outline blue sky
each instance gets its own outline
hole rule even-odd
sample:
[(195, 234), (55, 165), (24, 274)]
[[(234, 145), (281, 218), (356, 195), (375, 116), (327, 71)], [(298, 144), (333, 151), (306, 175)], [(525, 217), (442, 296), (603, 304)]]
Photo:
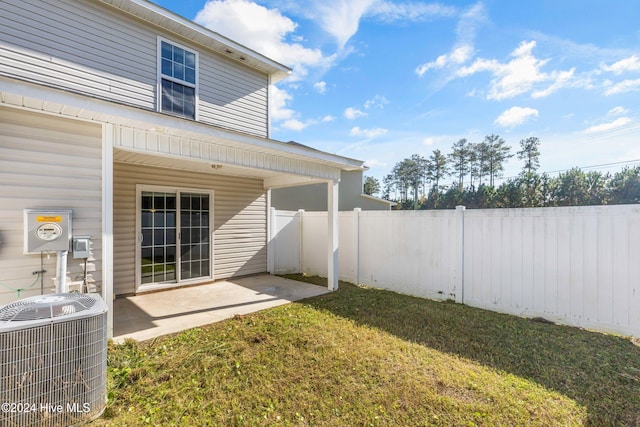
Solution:
[[(366, 173), (381, 180), (397, 162), (414, 154), (428, 156), (436, 149), (449, 154), (452, 144), (462, 138), (481, 143), (486, 135), (499, 134), (516, 153), (521, 139), (536, 135), (541, 141), (541, 172), (609, 164), (588, 170), (614, 171), (640, 162), (640, 2), (629, 0), (489, 0), (481, 2), (444, 1), (440, 2), (373, 0), (180, 0), (157, 0), (153, 2), (237, 41), (294, 69), (291, 77), (276, 85), (272, 114), (272, 138), (284, 141), (294, 140), (314, 148), (365, 161), (370, 170)], [(518, 175), (522, 163), (514, 157), (507, 163), (504, 177)]]

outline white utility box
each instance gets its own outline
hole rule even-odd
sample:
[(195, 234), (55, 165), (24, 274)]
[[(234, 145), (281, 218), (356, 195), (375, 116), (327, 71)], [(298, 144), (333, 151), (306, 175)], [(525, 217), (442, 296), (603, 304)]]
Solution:
[(52, 210), (24, 209), (24, 254), (31, 254), (50, 251), (68, 251), (70, 248), (72, 232), (72, 210)]

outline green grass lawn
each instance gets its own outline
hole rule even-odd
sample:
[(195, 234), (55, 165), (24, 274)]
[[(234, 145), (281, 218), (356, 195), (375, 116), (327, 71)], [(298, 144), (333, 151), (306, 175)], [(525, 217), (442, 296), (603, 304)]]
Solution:
[[(131, 342), (110, 346), (108, 356), (109, 404), (103, 417), (91, 425), (127, 426), (148, 425), (166, 426), (253, 425), (307, 426), (311, 425), (356, 426), (575, 426), (640, 426), (640, 349), (628, 339), (533, 321), (450, 303), (442, 303), (341, 283), (337, 292), (142, 343)], [(323, 279), (292, 276), (301, 279), (324, 285)]]

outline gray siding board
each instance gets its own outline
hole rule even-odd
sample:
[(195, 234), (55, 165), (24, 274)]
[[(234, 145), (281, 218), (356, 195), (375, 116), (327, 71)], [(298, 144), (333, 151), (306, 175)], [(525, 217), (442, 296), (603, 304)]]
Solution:
[(135, 247), (136, 243), (135, 216), (136, 184), (191, 188), (214, 191), (214, 280), (241, 275), (265, 272), (267, 268), (266, 247), (266, 197), (261, 180), (191, 172), (120, 163), (114, 164), (114, 263), (117, 267), (114, 271), (114, 288), (116, 294), (129, 294), (135, 292)]
[[(65, 3), (57, 0), (55, 5), (44, 2), (36, 9), (26, 14), (17, 7), (5, 14), (4, 26), (0, 32), (12, 37), (11, 41), (15, 44), (48, 54), (52, 60), (59, 59), (112, 72), (120, 69), (130, 74), (136, 69), (148, 73), (151, 79), (155, 79), (154, 67), (149, 68), (148, 63), (155, 64), (155, 51), (149, 51), (145, 46), (149, 44), (155, 45), (155, 36), (148, 32), (137, 31), (134, 25), (125, 26), (126, 18), (110, 21), (108, 15), (80, 2), (74, 4), (73, 10), (61, 10)], [(25, 19), (30, 20), (31, 27), (36, 27), (30, 32), (25, 32)], [(46, 7), (46, 14), (41, 15), (37, 12)], [(68, 18), (75, 15), (83, 19), (72, 20)], [(141, 43), (145, 38), (147, 43)], [(122, 65), (126, 61), (126, 68)]]
[(215, 56), (207, 56), (201, 55), (200, 76), (200, 107), (199, 114), (201, 120), (211, 122), (223, 127), (246, 132), (261, 136), (267, 137), (267, 92), (268, 80), (266, 76), (248, 69), (243, 69), (233, 64), (228, 60)]
[[(0, 32), (15, 36), (14, 41), (18, 41), (35, 50), (45, 46), (48, 52), (66, 60), (92, 66), (101, 65), (106, 70), (118, 69), (121, 63), (113, 60), (112, 54), (118, 53), (118, 58), (127, 60), (127, 67), (121, 70), (129, 72), (132, 67), (147, 70), (146, 61), (155, 63), (155, 51), (148, 51), (140, 41), (146, 39), (147, 43), (155, 44), (155, 36), (148, 31), (140, 31), (133, 21), (123, 16), (112, 16), (93, 5), (80, 2), (76, 2), (72, 5), (57, 0), (53, 3), (41, 0), (36, 8), (29, 8), (29, 4), (25, 2), (24, 7), (16, 7), (7, 2), (4, 25)], [(29, 20), (33, 26), (39, 26), (38, 38), (29, 38), (30, 33), (24, 33), (24, 20)], [(81, 14), (83, 20), (71, 20), (67, 17)], [(90, 27), (93, 32), (86, 30)]]
[(88, 1), (52, 0), (6, 0), (0, 2), (0, 74), (71, 91), (149, 110), (156, 110), (157, 72), (157, 35), (199, 52), (199, 121), (220, 127), (264, 137), (268, 137), (268, 75), (234, 62), (201, 46), (172, 35), (169, 28), (161, 29), (117, 11), (106, 5)]
[[(94, 124), (12, 109), (0, 108), (0, 241), (0, 270), (3, 283), (13, 288), (26, 287), (36, 279), (32, 272), (40, 269), (40, 256), (23, 254), (23, 210), (29, 208), (69, 208), (73, 210), (73, 232), (77, 234), (87, 234), (93, 237), (93, 257), (101, 260), (102, 214), (102, 163), (101, 126)], [(47, 294), (53, 290), (56, 267), (56, 256), (43, 256), (45, 270), (44, 287)], [(0, 287), (0, 305), (17, 299), (17, 293)], [(74, 278), (81, 274), (79, 262), (69, 257), (68, 262), (69, 277)], [(40, 294), (40, 281), (31, 288), (22, 292), (20, 298)], [(101, 280), (101, 261), (95, 261), (96, 269), (92, 274), (99, 285)]]
[(0, 67), (0, 73), (13, 77), (44, 84), (48, 86), (66, 89), (93, 96), (102, 96), (118, 102), (152, 110), (154, 99), (148, 95), (155, 92), (154, 86), (150, 84), (145, 85), (135, 80), (98, 74), (93, 70), (79, 66), (75, 63), (65, 63), (60, 60), (54, 61), (41, 54), (30, 52), (26, 53), (7, 48), (0, 50), (3, 61)]
[[(84, 23), (71, 21), (62, 16), (51, 14), (40, 16), (36, 13), (27, 14), (18, 9), (13, 15), (14, 21), (8, 19), (0, 32), (7, 36), (8, 41), (21, 42), (15, 43), (38, 51), (47, 48), (47, 52), (59, 58), (89, 66), (102, 66), (106, 70), (119, 69), (128, 73), (136, 72), (135, 68), (128, 66), (126, 62), (139, 62), (143, 60), (151, 64), (155, 64), (155, 51), (149, 51), (145, 45), (155, 43), (155, 39), (152, 34), (135, 31), (135, 26), (123, 27), (122, 22), (108, 23), (123, 29), (115, 33), (105, 29), (97, 23), (108, 24), (101, 16), (95, 16), (85, 13), (86, 19)], [(25, 19), (32, 21), (32, 25), (40, 25), (44, 27), (40, 34), (25, 32), (23, 23)], [(119, 63), (110, 56), (117, 51)], [(139, 42), (146, 39), (147, 43), (143, 45)], [(66, 48), (73, 45), (73, 51)]]

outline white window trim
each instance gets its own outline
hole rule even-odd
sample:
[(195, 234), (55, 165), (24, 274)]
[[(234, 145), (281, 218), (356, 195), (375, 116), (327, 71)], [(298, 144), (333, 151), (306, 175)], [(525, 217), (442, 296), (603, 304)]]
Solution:
[[(194, 120), (199, 122), (199, 61), (199, 52), (191, 48), (161, 36), (157, 36), (157, 54), (156, 69), (157, 73), (156, 78), (156, 110), (161, 113), (183, 118), (187, 119), (189, 118), (168, 112), (164, 112), (162, 109), (162, 79), (166, 79), (195, 89), (195, 98), (194, 100), (195, 106)], [(162, 59), (161, 44), (163, 41), (170, 44), (195, 54), (195, 84), (192, 84), (183, 80), (177, 79), (171, 76), (165, 76), (162, 72)]]
[[(136, 293), (167, 289), (193, 284), (210, 282), (215, 278), (214, 245), (214, 190), (196, 188), (161, 186), (141, 184), (136, 184), (136, 196), (135, 229), (136, 233), (135, 246), (135, 285)], [(142, 246), (141, 237), (141, 196), (143, 192), (153, 192), (174, 193), (177, 195), (180, 193), (200, 193), (209, 195), (209, 217), (210, 275), (193, 279), (177, 281), (177, 277), (179, 277), (178, 271), (176, 271), (176, 283), (148, 284), (142, 284), (141, 269), (141, 250)], [(178, 251), (180, 247), (181, 237), (178, 232), (176, 239), (176, 246)], [(180, 215), (176, 215), (176, 229), (180, 231)], [(179, 269), (179, 257), (176, 251), (176, 269)]]

